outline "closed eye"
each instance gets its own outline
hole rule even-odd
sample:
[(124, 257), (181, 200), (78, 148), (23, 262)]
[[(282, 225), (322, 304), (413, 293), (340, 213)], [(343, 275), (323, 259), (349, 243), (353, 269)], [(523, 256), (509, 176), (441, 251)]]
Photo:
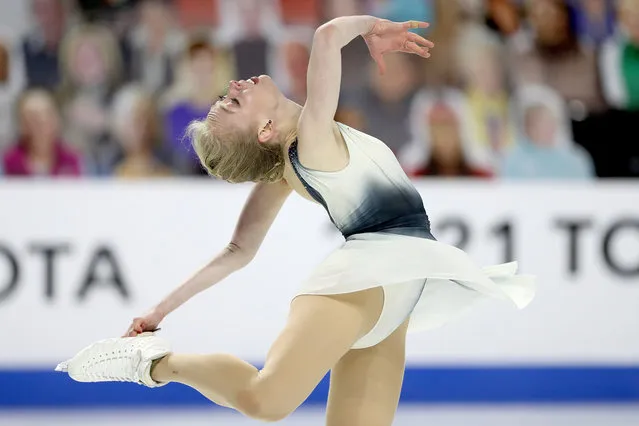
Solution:
[[(237, 105), (240, 106), (239, 100), (235, 98), (231, 98), (231, 101)], [(223, 100), (227, 99), (227, 96), (220, 96), (218, 97), (220, 101), (225, 101)]]

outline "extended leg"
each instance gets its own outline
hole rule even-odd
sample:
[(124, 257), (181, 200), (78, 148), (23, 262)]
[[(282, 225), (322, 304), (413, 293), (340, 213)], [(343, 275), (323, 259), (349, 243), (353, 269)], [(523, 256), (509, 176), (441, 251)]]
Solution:
[(287, 416), (303, 402), (326, 374), (362, 335), (367, 333), (375, 324), (383, 306), (383, 294), (381, 287), (356, 293), (332, 296), (299, 296), (291, 304), (291, 310), (286, 326), (270, 350), (263, 369), (259, 371), (251, 365), (231, 355), (193, 355), (171, 354), (157, 363), (152, 373), (154, 379), (161, 382), (179, 382), (194, 388), (213, 401), (234, 408), (248, 416), (264, 420), (278, 420)]

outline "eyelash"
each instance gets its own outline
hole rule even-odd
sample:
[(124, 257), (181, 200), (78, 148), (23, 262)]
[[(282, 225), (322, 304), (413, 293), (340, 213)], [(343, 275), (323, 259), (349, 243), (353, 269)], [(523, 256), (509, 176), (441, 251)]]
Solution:
[[(231, 102), (232, 101), (237, 105), (239, 106), (240, 105), (238, 100), (235, 98), (231, 98)], [(226, 99), (227, 97), (228, 96), (223, 96), (222, 95), (218, 96), (219, 100), (222, 101)]]

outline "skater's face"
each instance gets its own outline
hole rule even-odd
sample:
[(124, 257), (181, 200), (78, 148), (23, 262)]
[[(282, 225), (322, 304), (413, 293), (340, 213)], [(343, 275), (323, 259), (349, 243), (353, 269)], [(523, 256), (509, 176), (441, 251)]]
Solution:
[(231, 81), (227, 95), (221, 97), (211, 108), (205, 120), (192, 122), (187, 130), (201, 163), (211, 175), (230, 182), (276, 182), (282, 178), (285, 162), (281, 145), (286, 137), (287, 129), (278, 122), (281, 112), (280, 105), (284, 105), (287, 100), (269, 77), (263, 75), (246, 80)]
[(243, 133), (254, 134), (256, 142), (267, 142), (271, 139), (270, 135), (263, 132), (268, 123), (273, 121), (275, 113), (279, 105), (286, 98), (270, 78), (266, 74), (246, 80), (230, 81), (227, 94), (221, 97), (212, 107), (209, 114), (209, 120), (217, 133)]

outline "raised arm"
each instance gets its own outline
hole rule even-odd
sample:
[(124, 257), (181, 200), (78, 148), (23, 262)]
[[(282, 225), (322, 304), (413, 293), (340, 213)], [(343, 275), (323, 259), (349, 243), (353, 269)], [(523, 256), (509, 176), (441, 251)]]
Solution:
[(413, 28), (425, 28), (428, 24), (415, 21), (397, 23), (369, 16), (349, 16), (334, 19), (320, 26), (315, 32), (307, 76), (307, 99), (301, 115), (298, 130), (301, 145), (320, 144), (324, 141), (333, 141), (333, 122), (338, 104), (342, 72), (341, 49), (358, 36), (362, 36), (368, 45), (371, 55), (378, 65), (381, 73), (385, 71), (383, 55), (392, 52), (403, 52), (417, 54), (425, 58), (430, 56), (428, 50), (434, 45), (420, 36), (408, 31)]
[(323, 124), (329, 132), (337, 108), (340, 90), (342, 69), (341, 49), (358, 36), (367, 34), (379, 19), (371, 16), (350, 16), (336, 18), (324, 24), (317, 29), (314, 36), (307, 75), (307, 99), (299, 122), (307, 124)]
[(190, 278), (164, 298), (158, 305), (145, 315), (135, 319), (126, 334), (130, 336), (156, 329), (163, 318), (183, 304), (195, 295), (207, 289), (248, 264), (256, 254), (274, 220), (292, 190), (284, 180), (280, 182), (268, 184), (260, 183), (256, 185), (249, 196), (241, 213), (231, 240), (227, 246), (213, 259)]

